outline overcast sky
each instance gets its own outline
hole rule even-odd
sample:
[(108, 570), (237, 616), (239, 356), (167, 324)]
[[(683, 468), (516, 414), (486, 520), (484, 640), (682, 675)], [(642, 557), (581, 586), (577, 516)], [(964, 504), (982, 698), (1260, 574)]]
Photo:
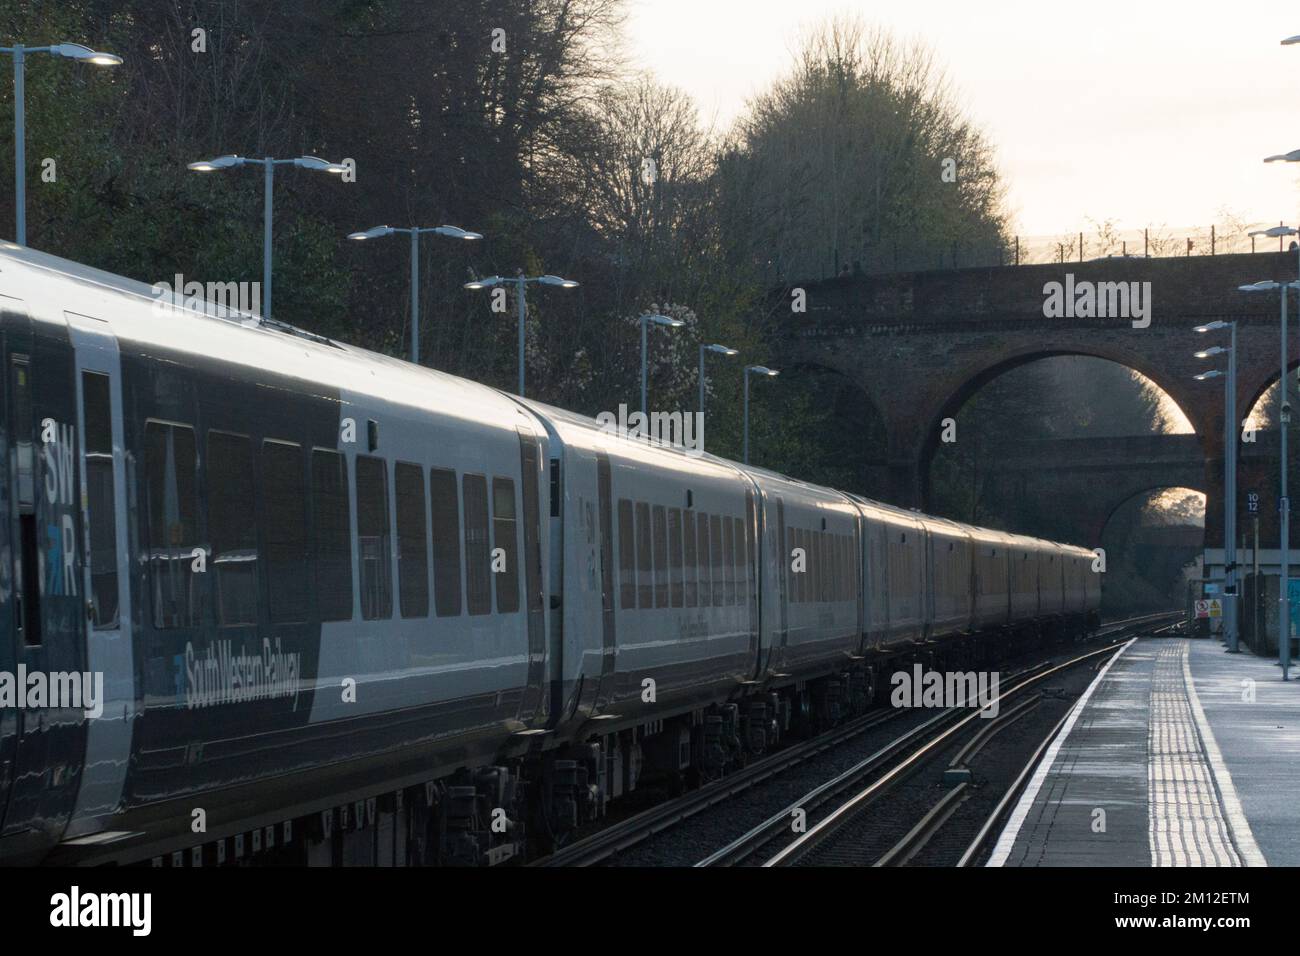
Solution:
[(931, 46), (969, 116), (988, 133), (1007, 184), (1014, 229), (1027, 236), (1088, 230), (1086, 219), (1115, 219), (1122, 228), (1221, 224), (1221, 208), (1250, 221), (1300, 220), (1300, 164), (1263, 164), (1264, 156), (1300, 148), (1300, 46), (1280, 47), (1280, 39), (1300, 33), (1300, 4), (1293, 0), (1091, 0), (1067, 4), (1054, 0), (910, 0), (871, 4), (829, 0), (629, 0), (628, 51), (637, 65), (693, 95), (704, 117), (725, 127), (742, 111), (747, 100), (788, 68), (799, 31), (837, 13), (855, 14)]

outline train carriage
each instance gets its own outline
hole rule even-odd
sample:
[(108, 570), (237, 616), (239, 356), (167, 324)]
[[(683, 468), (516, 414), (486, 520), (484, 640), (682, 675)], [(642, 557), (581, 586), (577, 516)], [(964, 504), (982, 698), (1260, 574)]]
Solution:
[[(228, 314), (199, 300), (161, 303), (151, 287), (26, 249), (0, 246), (0, 604), (0, 670), (102, 676), (99, 710), (0, 707), (0, 862), (136, 862), (186, 850), (200, 855), (253, 828), (294, 823), (307, 860), (500, 862), (523, 851), (526, 833), (556, 841), (653, 771), (674, 782), (720, 774), (769, 746), (795, 723), (833, 722), (865, 706), (872, 673), (959, 635), (1014, 628), (1031, 635), (1047, 619), (1094, 623), (1099, 596), (1091, 552), (944, 521), (713, 457), (621, 438), (591, 419), (245, 314)], [(364, 835), (377, 818), (408, 839), (400, 852)], [(200, 800), (207, 811), (205, 840), (196, 845), (190, 813)], [(513, 822), (502, 834), (483, 823), (497, 808)]]
[(930, 625), (929, 637), (936, 639), (969, 632), (973, 626), (974, 606), (973, 576), (974, 542), (970, 527), (950, 520), (925, 516), (922, 521), (926, 537), (929, 588), (927, 614)]

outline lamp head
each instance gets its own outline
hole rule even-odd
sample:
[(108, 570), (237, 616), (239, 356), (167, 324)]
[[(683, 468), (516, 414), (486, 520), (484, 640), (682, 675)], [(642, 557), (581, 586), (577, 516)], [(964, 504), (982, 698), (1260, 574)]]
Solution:
[(484, 238), (481, 234), (468, 231), (456, 226), (448, 225), (442, 225), (432, 230), (437, 234), (455, 238), (459, 238), (467, 240), (474, 240)]
[(771, 369), (764, 366), (759, 365), (757, 366), (748, 366), (744, 369), (746, 373), (760, 375), (770, 377), (775, 377), (780, 374), (778, 370)]
[(193, 171), (208, 172), (238, 166), (244, 164), (244, 159), (234, 154), (228, 154), (209, 160), (199, 161), (187, 164), (187, 168)]
[(354, 240), (365, 240), (389, 235), (393, 233), (392, 227), (385, 225), (380, 225), (364, 231), (354, 232), (348, 234), (347, 238)]
[(1269, 163), (1278, 161), (1293, 162), (1300, 162), (1300, 148), (1284, 154), (1278, 154), (1264, 158), (1264, 162)]
[(341, 174), (346, 171), (346, 167), (341, 164), (329, 162), (319, 157), (311, 156), (303, 156), (292, 161), (295, 166), (306, 169), (328, 172), (334, 174)]
[(708, 351), (730, 357), (739, 354), (738, 350), (718, 344), (712, 344), (705, 347)]
[(575, 288), (580, 284), (576, 281), (549, 274), (538, 277), (538, 281), (544, 284), (562, 287), (563, 288)]
[(462, 288), (473, 290), (478, 290), (496, 285), (504, 281), (501, 276), (492, 276), (486, 278), (473, 280), (464, 284)]
[(119, 65), (123, 62), (121, 57), (113, 54), (93, 50), (83, 45), (74, 43), (63, 43), (50, 47), (50, 53), (100, 66), (112, 66)]

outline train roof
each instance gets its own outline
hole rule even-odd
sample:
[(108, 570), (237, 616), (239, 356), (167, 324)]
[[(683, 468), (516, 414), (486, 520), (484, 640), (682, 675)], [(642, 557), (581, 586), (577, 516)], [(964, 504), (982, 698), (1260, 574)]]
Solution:
[[(0, 240), (0, 289), (17, 264), (19, 272), (44, 273), (75, 283), (90, 296), (97, 294), (137, 300), (136, 305), (156, 309), (162, 299), (170, 313), (167, 321), (147, 321), (136, 309), (105, 316), (117, 337), (158, 344), (197, 354), (219, 354), (234, 362), (251, 365), (347, 391), (372, 394), (390, 401), (512, 429), (514, 417), (529, 415), (590, 436), (593, 442), (623, 449), (625, 454), (681, 469), (707, 463), (715, 473), (728, 471), (804, 489), (819, 499), (854, 503), (885, 517), (961, 530), (978, 540), (1063, 548), (1091, 557), (1088, 549), (970, 525), (807, 482), (769, 469), (737, 463), (708, 453), (694, 455), (681, 448), (624, 440), (610, 434), (593, 418), (530, 399), (522, 398), (478, 382), (334, 340), (255, 313), (215, 305), (204, 298), (182, 296), (174, 289), (169, 297), (161, 296), (155, 286), (13, 243)], [(267, 348), (231, 347), (229, 340), (193, 334), (207, 321), (210, 328), (262, 336)], [(176, 334), (176, 319), (193, 321), (184, 334)], [(63, 302), (56, 307), (74, 312), (77, 303)], [(502, 415), (499, 420), (483, 413), (490, 410)], [(29, 309), (38, 304), (25, 295)]]
[[(501, 391), (483, 384), (335, 340), (245, 311), (226, 309), (198, 297), (161, 297), (151, 285), (6, 242), (0, 242), (0, 288), (23, 299), (33, 320), (63, 322), (65, 312), (89, 314), (104, 320), (122, 343), (165, 348), (197, 357), (218, 359), (315, 384), (342, 394), (366, 395), (423, 412), (435, 411), (492, 430), (509, 430), (529, 420), (529, 413)], [(77, 291), (67, 296), (47, 296), (23, 284), (32, 277), (72, 282)]]

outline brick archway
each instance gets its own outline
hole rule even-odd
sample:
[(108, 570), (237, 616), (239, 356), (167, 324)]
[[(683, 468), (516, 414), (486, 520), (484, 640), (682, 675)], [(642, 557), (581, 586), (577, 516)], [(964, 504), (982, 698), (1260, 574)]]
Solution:
[[(1147, 376), (1179, 405), (1200, 437), (1204, 465), (1202, 483), (1207, 498), (1207, 534), (1213, 534), (1212, 516), (1222, 511), (1223, 390), (1219, 381), (1196, 383), (1192, 377), (1211, 365), (1192, 356), (1197, 347), (1227, 343), (1226, 333), (1194, 334), (1193, 326), (1217, 319), (1238, 321), (1238, 409), (1244, 414), (1278, 372), (1278, 301), (1270, 295), (1238, 293), (1237, 286), (1268, 278), (1287, 282), (1296, 276), (1294, 253), (1262, 253), (1226, 256), (1120, 260), (847, 277), (793, 285), (774, 297), (778, 322), (774, 344), (779, 361), (823, 365), (856, 379), (885, 417), (890, 497), (897, 504), (920, 507), (925, 503), (925, 465), (932, 455), (942, 417), (983, 383), (1017, 365), (1050, 355), (1086, 355), (1118, 362)], [(1076, 281), (1150, 283), (1150, 325), (1136, 329), (1127, 318), (1044, 318), (1044, 285), (1064, 281), (1068, 272)], [(804, 289), (807, 313), (789, 312), (793, 287)], [(1289, 340), (1292, 366), (1300, 355), (1300, 333)]]

